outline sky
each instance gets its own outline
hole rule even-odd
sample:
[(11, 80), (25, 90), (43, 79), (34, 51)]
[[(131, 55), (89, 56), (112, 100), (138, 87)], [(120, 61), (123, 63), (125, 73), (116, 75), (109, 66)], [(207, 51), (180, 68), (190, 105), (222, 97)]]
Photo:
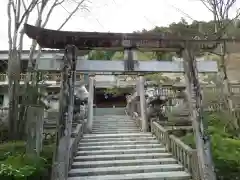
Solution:
[[(182, 17), (191, 23), (192, 19), (199, 21), (203, 20), (207, 21), (212, 19), (212, 15), (199, 0), (88, 0), (88, 11), (84, 10), (78, 11), (64, 27), (63, 30), (74, 31), (89, 31), (112, 32), (131, 32), (144, 29), (150, 29), (156, 26), (165, 26), (170, 24), (173, 22), (178, 22)], [(52, 15), (47, 27), (51, 29), (57, 29), (67, 16), (74, 6), (74, 0), (67, 0), (70, 2), (57, 8)], [(0, 21), (2, 26), (0, 29), (0, 50), (8, 50), (7, 24), (8, 20), (7, 15), (7, 4), (8, 0), (0, 0), (0, 13), (1, 11)], [(31, 40), (26, 37), (24, 39), (24, 49), (29, 49), (31, 42)], [(29, 24), (34, 24), (35, 14), (29, 19)], [(233, 10), (236, 10), (235, 6)]]

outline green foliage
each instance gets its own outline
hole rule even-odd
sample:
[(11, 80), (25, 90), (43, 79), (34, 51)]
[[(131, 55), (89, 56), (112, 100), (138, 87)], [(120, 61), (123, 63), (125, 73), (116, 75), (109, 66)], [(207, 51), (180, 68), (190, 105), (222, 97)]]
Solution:
[[(170, 26), (165, 26), (159, 27), (157, 26), (151, 30), (148, 31), (144, 29), (140, 31), (134, 33), (147, 33), (156, 32), (173, 36), (183, 37), (190, 38), (197, 36), (203, 37), (206, 35), (212, 36), (211, 35), (215, 34), (215, 25), (214, 21), (204, 22), (200, 22), (194, 21), (190, 24), (189, 25), (183, 17), (180, 22), (175, 22), (169, 25)], [(87, 57), (91, 60), (97, 59), (102, 60), (106, 59), (107, 60), (122, 60), (124, 56), (124, 52), (108, 51), (100, 51), (94, 50), (89, 53), (89, 57)], [(163, 52), (139, 52), (138, 50), (137, 55), (139, 60), (149, 60), (153, 59), (164, 60), (172, 60), (172, 57), (177, 54), (175, 53)], [(225, 20), (222, 24), (227, 26), (226, 30), (225, 31), (228, 37), (239, 37), (240, 35), (239, 26), (237, 26), (229, 20)], [(199, 25), (201, 25), (201, 34), (199, 31)], [(202, 55), (204, 54), (200, 54), (198, 55)]]
[(124, 58), (124, 53), (122, 52), (117, 52), (113, 55), (112, 60), (123, 60)]
[[(237, 180), (239, 176), (240, 172), (240, 139), (237, 137), (233, 135), (236, 135), (230, 131), (232, 130), (226, 129), (224, 119), (223, 113), (213, 113), (211, 114), (206, 114), (204, 118), (208, 123), (209, 127), (208, 129), (209, 133), (211, 136), (211, 142), (212, 148), (213, 158), (215, 165), (217, 175), (219, 180)], [(193, 136), (194, 135), (190, 133), (185, 135), (185, 136), (181, 138), (184, 142), (193, 148), (196, 148), (195, 141)]]
[(14, 156), (8, 156), (8, 158), (4, 161), (1, 163), (0, 170), (0, 178), (7, 179), (14, 179), (18, 180), (22, 179), (26, 179), (26, 177), (31, 178), (40, 179), (38, 178), (45, 170), (45, 166), (47, 163), (47, 161), (45, 159), (41, 158), (32, 157), (24, 155), (18, 155)]
[(42, 180), (48, 179), (50, 173), (53, 153), (53, 145), (44, 146), (43, 148), (43, 152), (41, 153), (41, 157), (26, 156), (25, 153), (25, 144), (26, 143), (18, 141), (20, 142), (11, 142), (5, 143), (0, 145), (0, 179), (3, 180)]
[(88, 56), (88, 59), (91, 60), (111, 60), (115, 53), (115, 51), (104, 51), (94, 50), (90, 52)]
[(181, 137), (181, 140), (189, 146), (194, 149), (196, 148), (196, 144), (192, 133), (187, 133), (185, 136)]
[(15, 142), (7, 142), (0, 145), (0, 161), (6, 160), (5, 159), (9, 156), (13, 156), (18, 154), (22, 154), (24, 153), (26, 148), (25, 147), (25, 142), (21, 141), (17, 141)]
[[(205, 21), (200, 22), (194, 21), (190, 24), (189, 24), (184, 20), (186, 19), (182, 19), (180, 22), (171, 24), (167, 27), (156, 27), (149, 32), (158, 32), (171, 34), (177, 36), (192, 37), (202, 35), (200, 34), (202, 33), (208, 35), (213, 35), (215, 31), (215, 25), (214, 21), (204, 22)], [(223, 23), (226, 25), (228, 25), (226, 31), (227, 35), (230, 37), (234, 36), (236, 37), (240, 36), (240, 32), (238, 27), (233, 23), (229, 20), (227, 20)], [(201, 33), (199, 31), (199, 26), (201, 23)]]

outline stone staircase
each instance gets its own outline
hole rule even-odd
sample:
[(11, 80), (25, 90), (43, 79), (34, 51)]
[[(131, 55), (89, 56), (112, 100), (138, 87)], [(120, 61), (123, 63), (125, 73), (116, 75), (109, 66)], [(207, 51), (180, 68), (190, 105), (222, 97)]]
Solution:
[(188, 172), (185, 171), (182, 165), (178, 164), (177, 160), (173, 158), (171, 154), (167, 152), (164, 146), (150, 133), (143, 133), (136, 126), (134, 121), (123, 115), (108, 115), (106, 116), (99, 116), (94, 118), (93, 130), (92, 134), (85, 134), (81, 140), (69, 174), (68, 180), (190, 180), (191, 178)]

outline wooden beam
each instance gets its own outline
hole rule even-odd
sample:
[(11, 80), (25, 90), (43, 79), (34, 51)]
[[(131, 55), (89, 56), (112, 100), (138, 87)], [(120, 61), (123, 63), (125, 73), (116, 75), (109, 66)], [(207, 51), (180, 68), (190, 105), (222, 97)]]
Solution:
[(172, 49), (175, 51), (177, 49), (179, 50), (184, 48), (186, 41), (193, 43), (197, 43), (200, 48), (206, 49), (210, 49), (215, 48), (217, 43), (223, 42), (235, 42), (240, 41), (240, 39), (231, 39), (233, 38), (225, 39), (220, 39), (216, 36), (209, 37), (208, 39), (194, 39), (191, 37), (186, 38), (174, 36), (169, 33), (165, 34), (161, 33), (111, 33), (89, 32), (81, 32), (63, 31), (59, 31), (41, 28), (25, 24), (25, 32), (29, 38), (35, 39), (41, 47), (45, 48), (60, 49), (64, 49), (67, 44), (71, 44), (75, 45), (78, 49), (85, 50), (99, 48), (125, 48), (126, 46), (125, 44), (132, 48), (157, 49), (168, 51)]

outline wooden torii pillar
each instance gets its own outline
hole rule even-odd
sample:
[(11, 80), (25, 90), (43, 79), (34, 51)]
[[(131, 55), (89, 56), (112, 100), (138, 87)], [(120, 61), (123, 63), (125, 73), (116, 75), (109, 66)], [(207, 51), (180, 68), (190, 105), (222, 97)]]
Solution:
[(216, 180), (216, 175), (214, 171), (214, 167), (212, 159), (211, 151), (210, 138), (209, 134), (207, 134), (207, 126), (203, 119), (202, 95), (200, 84), (198, 77), (197, 63), (195, 58), (194, 51), (196, 51), (196, 44), (194, 44), (187, 42), (183, 51), (182, 52), (182, 56), (184, 60), (184, 66), (186, 83), (188, 92), (187, 95), (190, 111), (190, 118), (191, 118), (194, 131), (197, 151), (198, 157), (198, 162), (201, 178), (203, 180)]
[(72, 125), (73, 116), (74, 100), (74, 94), (76, 75), (76, 63), (77, 57), (76, 53), (77, 49), (74, 45), (67, 45), (65, 51), (63, 60), (62, 75), (60, 98), (59, 103), (59, 122), (57, 122), (56, 147), (53, 159), (52, 180), (66, 180), (68, 176), (69, 167), (70, 151), (71, 144), (70, 139), (71, 141)]

